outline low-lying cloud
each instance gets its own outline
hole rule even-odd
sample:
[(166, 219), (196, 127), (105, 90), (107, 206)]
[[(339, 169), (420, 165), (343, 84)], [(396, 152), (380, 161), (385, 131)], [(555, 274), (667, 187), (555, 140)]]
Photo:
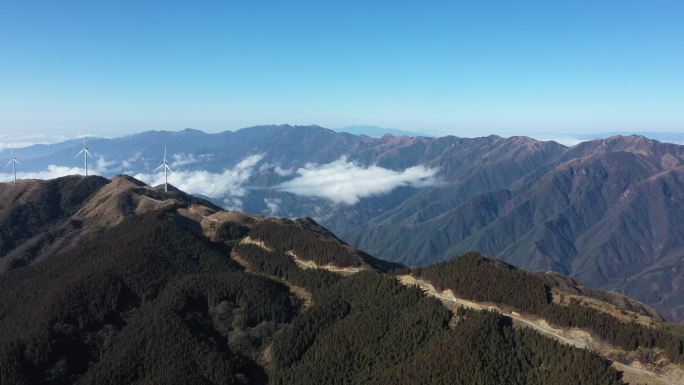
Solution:
[(204, 154), (196, 155), (192, 153), (184, 154), (186, 153), (176, 153), (172, 155), (173, 161), (173, 166), (179, 167), (202, 162), (209, 160), (213, 157), (213, 154)]
[[(36, 134), (29, 134), (20, 133), (16, 134), (0, 134), (0, 151), (11, 148), (19, 148), (28, 147), (37, 144), (49, 144), (61, 142), (68, 140), (70, 137), (62, 135)], [(78, 135), (77, 137), (82, 137), (82, 135)]]
[(546, 138), (540, 138), (536, 140), (543, 141), (553, 141), (568, 147), (572, 147), (582, 142), (583, 142), (583, 140), (578, 138), (564, 137), (558, 137), (556, 138), (552, 137), (548, 138), (544, 137)]
[(266, 205), (266, 209), (264, 211), (266, 214), (271, 216), (275, 215), (279, 212), (280, 208), (281, 203), (282, 205), (282, 200), (277, 198), (264, 198), (264, 204)]
[[(376, 165), (362, 166), (341, 156), (337, 161), (325, 164), (309, 164), (296, 170), (286, 170), (278, 166), (268, 165), (282, 176), (293, 174), (294, 178), (273, 187), (278, 190), (310, 197), (323, 198), (335, 203), (353, 205), (363, 198), (386, 194), (399, 187), (405, 186), (420, 187), (430, 186), (438, 183), (436, 176), (438, 169), (421, 166), (415, 166), (399, 171), (388, 169)], [(186, 171), (175, 167), (184, 163), (182, 158), (179, 165), (171, 164), (173, 172), (168, 175), (170, 184), (190, 194), (197, 194), (223, 201), (223, 206), (228, 209), (242, 209), (242, 198), (248, 194), (247, 184), (251, 176), (257, 171), (256, 166), (263, 160), (263, 155), (257, 154), (245, 158), (236, 165), (221, 172), (212, 172), (204, 170)], [(18, 172), (16, 176), (20, 179), (49, 179), (76, 174), (83, 174), (83, 168), (51, 165), (46, 170), (35, 172)], [(164, 183), (164, 172), (158, 171), (147, 173), (136, 173), (134, 177), (150, 185), (160, 185)], [(113, 163), (101, 157), (97, 157), (88, 172), (94, 175), (108, 172)], [(266, 214), (274, 215), (281, 210), (281, 199), (268, 199), (264, 200)], [(0, 173), (0, 181), (12, 181), (12, 173)]]
[[(47, 180), (72, 175), (84, 175), (84, 167), (75, 167), (56, 165), (48, 165), (47, 170), (22, 172), (22, 165), (20, 164), (17, 169), (17, 179), (38, 179)], [(115, 162), (108, 161), (105, 157), (99, 156), (94, 159), (89, 161), (88, 174), (91, 175), (104, 175)], [(0, 175), (0, 182), (8, 182), (13, 180), (13, 174), (10, 172), (2, 172)], [(10, 166), (6, 166), (7, 169), (11, 170)], [(1, 166), (7, 165), (6, 164), (0, 165)]]
[(295, 170), (282, 168), (280, 164), (269, 163), (265, 163), (260, 166), (259, 171), (260, 172), (272, 171), (276, 174), (280, 176), (288, 176), (293, 174)]
[[(84, 170), (81, 168), (53, 165), (49, 165), (47, 170), (32, 172), (17, 172), (17, 179), (51, 179), (69, 175), (82, 174)], [(8, 182), (13, 180), (13, 173), (0, 173), (0, 182)]]
[(363, 167), (351, 161), (348, 161), (346, 157), (342, 157), (336, 161), (322, 165), (308, 164), (295, 172), (299, 175), (294, 178), (275, 187), (280, 190), (304, 196), (324, 198), (336, 203), (349, 204), (355, 204), (362, 198), (386, 194), (398, 187), (405, 186), (423, 187), (433, 185), (437, 182), (435, 176), (439, 169), (422, 166), (414, 166), (401, 171), (396, 171), (380, 167), (376, 165)]
[[(188, 171), (176, 170), (168, 175), (168, 182), (181, 190), (191, 194), (198, 194), (212, 198), (223, 198), (226, 208), (236, 209), (240, 207), (242, 202), (239, 198), (245, 196), (247, 192), (245, 184), (249, 179), (252, 173), (254, 167), (264, 156), (256, 154), (245, 158), (234, 167), (217, 173), (202, 170), (198, 171)], [(150, 185), (160, 185), (164, 183), (164, 173), (161, 171), (154, 173), (141, 173), (134, 175), (134, 177)], [(171, 168), (175, 167), (172, 163)]]

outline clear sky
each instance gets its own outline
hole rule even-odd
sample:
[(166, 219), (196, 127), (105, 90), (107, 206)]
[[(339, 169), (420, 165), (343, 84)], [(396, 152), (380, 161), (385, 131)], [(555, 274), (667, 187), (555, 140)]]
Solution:
[(187, 127), (213, 131), (270, 123), (317, 124), (328, 127), (371, 124), (415, 131), (425, 130), (464, 135), (490, 134), (530, 134), (535, 132), (684, 131), (684, 1), (639, 0), (513, 1), (248, 1), (61, 1), (1, 0), (0, 5), (0, 131), (60, 135), (87, 134), (116, 135), (151, 129), (181, 129)]

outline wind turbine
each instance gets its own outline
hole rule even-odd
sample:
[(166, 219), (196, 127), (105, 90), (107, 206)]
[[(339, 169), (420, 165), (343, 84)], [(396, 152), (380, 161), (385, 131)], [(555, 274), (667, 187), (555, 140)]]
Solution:
[(88, 157), (92, 157), (92, 156), (88, 149), (86, 145), (85, 139), (84, 138), (82, 149), (74, 156), (77, 157), (83, 153), (84, 161), (85, 176), (88, 176)]
[(164, 168), (164, 173), (165, 181), (164, 186), (165, 192), (168, 192), (168, 172), (174, 173), (173, 172), (167, 162), (166, 155), (167, 157), (167, 149), (165, 144), (164, 147), (164, 152), (163, 163), (158, 167), (154, 170), (155, 172), (160, 169)]
[(13, 150), (11, 150), (11, 158), (9, 162), (7, 163), (6, 167), (10, 165), (11, 163), (13, 171), (14, 182), (16, 185), (17, 180), (16, 173), (16, 166), (21, 164), (17, 159), (13, 152)]

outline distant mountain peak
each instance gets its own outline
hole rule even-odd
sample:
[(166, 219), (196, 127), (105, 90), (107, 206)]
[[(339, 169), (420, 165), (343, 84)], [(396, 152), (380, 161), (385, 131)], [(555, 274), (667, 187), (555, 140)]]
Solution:
[(184, 134), (205, 134), (207, 133), (203, 131), (198, 129), (190, 128), (186, 128), (178, 132)]
[(625, 152), (642, 155), (648, 157), (654, 157), (658, 158), (665, 157), (673, 157), (684, 159), (684, 146), (671, 143), (666, 143), (641, 135), (633, 134), (631, 135), (614, 135), (606, 138), (596, 139), (578, 144), (576, 148), (570, 151), (571, 154), (581, 153), (588, 156), (609, 152)]
[(390, 128), (386, 128), (372, 125), (352, 125), (333, 130), (339, 132), (344, 132), (355, 135), (363, 135), (374, 138), (380, 138), (387, 135), (398, 136), (408, 136), (412, 137), (423, 136), (433, 136), (426, 133), (422, 133)]

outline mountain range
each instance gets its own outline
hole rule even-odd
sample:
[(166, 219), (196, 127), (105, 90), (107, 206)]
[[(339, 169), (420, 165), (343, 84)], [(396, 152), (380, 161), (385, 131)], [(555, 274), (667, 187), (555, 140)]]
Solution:
[[(671, 320), (684, 320), (684, 272), (684, 146), (655, 141), (639, 136), (616, 136), (588, 141), (569, 148), (553, 141), (540, 141), (525, 137), (487, 136), (482, 138), (386, 136), (378, 138), (341, 133), (316, 126), (262, 126), (214, 134), (189, 129), (178, 132), (148, 132), (114, 139), (87, 139), (87, 144), (94, 156), (93, 171), (108, 177), (125, 172), (153, 185), (163, 181), (151, 171), (161, 162), (162, 145), (168, 145), (176, 186), (221, 206), (254, 213), (293, 217), (308, 216), (335, 232), (341, 239), (380, 258), (412, 266), (423, 266), (471, 251), (497, 257), (516, 266), (533, 271), (554, 271), (578, 279), (593, 287), (622, 292), (647, 303)], [(76, 140), (15, 150), (26, 177), (46, 177), (77, 172), (82, 160), (73, 158), (83, 142)]]
[(71, 176), (48, 180), (21, 180), (17, 183), (0, 183), (0, 264), (0, 384), (370, 384), (579, 384), (675, 384), (684, 379), (684, 330), (681, 325), (667, 322), (653, 309), (624, 295), (596, 290), (559, 273), (529, 272), (473, 252), (420, 268), (410, 268), (374, 257), (344, 242), (311, 218), (287, 219), (224, 210), (210, 202), (169, 186), (169, 192), (124, 175), (111, 178)]

